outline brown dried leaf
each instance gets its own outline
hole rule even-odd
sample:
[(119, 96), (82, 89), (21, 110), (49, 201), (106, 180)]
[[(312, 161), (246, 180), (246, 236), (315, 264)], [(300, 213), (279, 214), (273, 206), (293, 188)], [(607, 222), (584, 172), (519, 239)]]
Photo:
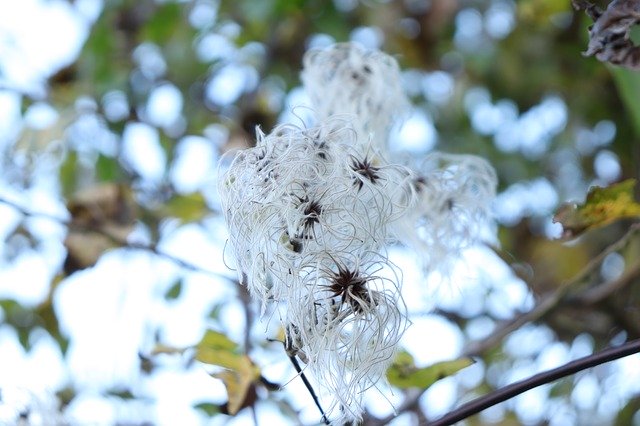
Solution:
[(584, 56), (595, 56), (598, 60), (640, 71), (640, 48), (634, 45), (630, 38), (630, 28), (640, 22), (640, 0), (613, 0), (604, 11), (586, 0), (572, 0), (574, 7), (579, 10), (583, 10), (594, 20), (594, 24), (589, 28), (589, 44)]

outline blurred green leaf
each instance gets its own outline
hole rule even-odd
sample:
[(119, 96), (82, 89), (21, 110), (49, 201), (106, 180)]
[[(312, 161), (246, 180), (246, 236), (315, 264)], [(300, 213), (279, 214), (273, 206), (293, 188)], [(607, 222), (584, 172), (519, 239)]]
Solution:
[(400, 388), (409, 388), (413, 387), (422, 389), (426, 389), (439, 380), (454, 374), (460, 370), (474, 363), (473, 359), (467, 358), (461, 358), (456, 360), (440, 362), (427, 367), (421, 368), (416, 367), (412, 356), (407, 351), (402, 351), (397, 356), (394, 362), (387, 371), (387, 377), (390, 384)]
[(159, 213), (164, 216), (171, 216), (179, 219), (184, 223), (194, 222), (199, 220), (206, 216), (209, 211), (205, 199), (201, 193), (194, 193), (183, 195), (178, 195), (172, 198), (161, 208)]
[(581, 205), (570, 203), (565, 204), (555, 213), (554, 222), (563, 224), (563, 238), (573, 238), (589, 230), (607, 225), (619, 219), (636, 217), (640, 216), (640, 205), (634, 199), (633, 193), (636, 182), (633, 178), (604, 188), (594, 187), (590, 189), (585, 203)]
[(636, 425), (633, 421), (636, 416), (636, 413), (640, 412), (640, 397), (636, 397), (631, 399), (618, 413), (616, 417), (614, 425), (617, 426), (623, 426)]
[(178, 280), (177, 282), (173, 284), (165, 294), (164, 296), (166, 300), (173, 300), (177, 299), (180, 295), (182, 291), (183, 284), (181, 280)]
[(640, 95), (640, 73), (620, 67), (608, 66), (608, 67), (612, 74), (618, 90), (618, 93), (623, 102), (637, 136), (640, 136)]
[(99, 155), (96, 161), (95, 168), (96, 175), (96, 179), (100, 182), (112, 182), (117, 181), (124, 176), (123, 175), (121, 167), (116, 159), (112, 157), (108, 157), (103, 155)]
[(161, 5), (156, 9), (147, 22), (142, 32), (143, 39), (148, 40), (154, 43), (161, 45), (165, 44), (171, 40), (180, 25), (184, 23), (183, 14), (184, 7), (177, 2), (168, 2)]
[(197, 404), (193, 407), (197, 410), (201, 411), (207, 415), (208, 416), (212, 416), (219, 413), (220, 409), (218, 405), (211, 403), (204, 402)]
[(532, 21), (540, 25), (551, 25), (553, 16), (558, 14), (571, 11), (570, 2), (559, 1), (555, 0), (521, 0), (518, 4), (518, 15), (521, 20), (525, 20)]
[(69, 151), (66, 156), (64, 161), (61, 165), (59, 171), (60, 180), (63, 192), (63, 193), (68, 195), (74, 193), (76, 189), (77, 179), (77, 166), (78, 160), (76, 152), (72, 151)]

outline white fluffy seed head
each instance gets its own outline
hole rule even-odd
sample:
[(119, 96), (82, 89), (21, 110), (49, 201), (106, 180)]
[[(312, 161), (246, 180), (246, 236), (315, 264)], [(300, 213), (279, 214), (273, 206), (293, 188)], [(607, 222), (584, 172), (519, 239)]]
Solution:
[(446, 275), (450, 266), (455, 261), (462, 250), (480, 241), (484, 230), (493, 226), (493, 216), (490, 208), (496, 193), (497, 177), (494, 168), (483, 158), (471, 155), (459, 155), (436, 152), (431, 154), (418, 165), (411, 184), (413, 191), (413, 205), (402, 219), (395, 224), (395, 229), (399, 235), (399, 239), (418, 252), (423, 261), (423, 266), (427, 273), (436, 270)]
[(356, 255), (346, 252), (329, 255), (319, 258), (315, 266), (306, 271), (294, 299), (290, 300), (283, 315), (287, 329), (295, 330), (293, 339), (299, 352), (304, 354), (308, 370), (318, 382), (322, 394), (330, 396), (327, 411), (337, 417), (337, 425), (352, 420), (359, 421), (363, 408), (363, 394), (367, 389), (377, 386), (384, 379), (386, 370), (395, 356), (397, 344), (407, 325), (406, 308), (399, 293), (400, 271), (383, 255), (373, 252), (366, 252)]
[(342, 115), (348, 117), (358, 135), (358, 141), (365, 144), (371, 139), (377, 148), (382, 150), (386, 149), (388, 131), (395, 120), (405, 115), (409, 104), (401, 85), (399, 66), (395, 59), (380, 51), (369, 50), (355, 43), (339, 43), (322, 50), (311, 50), (304, 56), (304, 67), (301, 77), (305, 88), (312, 102), (319, 121), (323, 121), (330, 117)]
[(263, 303), (289, 299), (289, 292), (301, 270), (318, 256), (346, 252), (355, 254), (370, 251), (379, 251), (389, 240), (389, 223), (402, 215), (408, 206), (399, 202), (397, 185), (408, 178), (409, 172), (402, 167), (383, 164), (381, 155), (365, 155), (352, 143), (356, 133), (340, 119), (326, 121), (325, 125), (304, 130), (290, 125), (277, 127), (270, 135), (259, 134), (257, 147), (239, 152), (223, 174), (218, 188), (240, 274), (254, 296)]
[(400, 294), (401, 272), (386, 258), (385, 246), (397, 238), (422, 255), (425, 270), (444, 269), (461, 250), (478, 240), (482, 228), (491, 222), (490, 205), (496, 190), (496, 175), (491, 165), (479, 157), (433, 153), (413, 169), (387, 161), (386, 147), (390, 125), (407, 109), (408, 101), (402, 91), (397, 61), (381, 52), (367, 50), (357, 44), (347, 43), (306, 53), (302, 78), (317, 113), (317, 125), (309, 129), (283, 124), (267, 135), (258, 130), (256, 147), (239, 152), (220, 176), (219, 193), (240, 278), (265, 312), (267, 304), (276, 306), (285, 329), (287, 349), (300, 357), (330, 403), (326, 408), (338, 424), (362, 419), (363, 393), (383, 380), (408, 322), (406, 308)]

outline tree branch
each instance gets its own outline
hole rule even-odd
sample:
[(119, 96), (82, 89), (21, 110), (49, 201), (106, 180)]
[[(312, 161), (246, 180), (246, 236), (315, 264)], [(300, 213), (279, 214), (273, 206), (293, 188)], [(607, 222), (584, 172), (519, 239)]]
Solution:
[(450, 413), (433, 422), (429, 423), (430, 426), (441, 426), (450, 425), (476, 414), (485, 409), (512, 398), (531, 389), (590, 368), (640, 352), (640, 338), (614, 348), (610, 348), (594, 354), (570, 362), (560, 367), (537, 374), (529, 378), (504, 387), (463, 405)]
[(6, 199), (0, 196), (0, 203), (7, 205), (16, 210), (23, 215), (29, 217), (48, 219), (68, 228), (77, 231), (88, 231), (95, 232), (107, 238), (120, 248), (127, 248), (147, 251), (172, 262), (181, 267), (190, 271), (203, 273), (220, 278), (230, 279), (216, 272), (206, 269), (162, 251), (154, 244), (147, 244), (132, 242), (115, 235), (102, 227), (95, 227), (77, 226), (71, 220), (58, 216), (45, 213), (31, 211), (17, 203)]
[(500, 326), (486, 338), (482, 340), (469, 343), (463, 352), (463, 356), (469, 356), (478, 355), (501, 342), (504, 337), (529, 322), (537, 321), (545, 315), (557, 307), (561, 301), (565, 300), (570, 290), (580, 283), (597, 269), (608, 255), (617, 251), (624, 247), (628, 242), (640, 229), (640, 224), (632, 224), (624, 236), (609, 246), (597, 256), (588, 263), (576, 276), (560, 285), (557, 290), (543, 297), (533, 309), (514, 318), (504, 323)]

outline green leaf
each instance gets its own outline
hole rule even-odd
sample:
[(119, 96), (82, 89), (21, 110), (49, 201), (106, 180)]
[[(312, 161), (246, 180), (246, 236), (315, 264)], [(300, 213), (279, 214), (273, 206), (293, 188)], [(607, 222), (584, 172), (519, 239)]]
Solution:
[(78, 160), (76, 152), (72, 151), (69, 151), (66, 156), (64, 161), (61, 165), (59, 170), (60, 180), (63, 191), (63, 193), (68, 195), (75, 192), (78, 179), (78, 175), (77, 171), (78, 167)]
[(416, 388), (425, 389), (429, 387), (439, 380), (454, 374), (460, 370), (474, 363), (473, 359), (467, 358), (462, 358), (450, 361), (440, 362), (427, 367), (421, 368), (416, 367), (412, 356), (407, 352), (403, 351), (398, 354), (394, 362), (387, 371), (387, 377), (390, 384), (400, 388)]
[(609, 66), (608, 67), (613, 77), (618, 90), (618, 93), (623, 102), (633, 125), (636, 135), (640, 136), (640, 97), (636, 94), (640, 93), (640, 74), (636, 72), (621, 67)]
[(203, 403), (195, 404), (194, 408), (203, 412), (208, 416), (212, 416), (220, 412), (220, 409), (218, 405), (212, 403), (202, 402)]
[(604, 188), (596, 187), (591, 188), (583, 205), (578, 205), (571, 203), (565, 204), (556, 212), (553, 221), (562, 224), (564, 229), (563, 238), (573, 238), (586, 231), (607, 225), (619, 219), (636, 217), (640, 216), (640, 205), (634, 199), (633, 193), (636, 182), (633, 178)]
[(183, 287), (182, 281), (179, 280), (173, 285), (171, 287), (165, 294), (164, 296), (166, 300), (173, 300), (177, 299), (180, 295), (182, 291), (182, 285)]
[(208, 212), (208, 207), (202, 193), (194, 193), (183, 195), (179, 195), (172, 198), (164, 205), (160, 214), (167, 216), (171, 216), (180, 219), (183, 223), (194, 222), (203, 218)]
[(616, 417), (614, 425), (617, 426), (624, 426), (633, 424), (634, 417), (636, 417), (636, 413), (640, 412), (640, 397), (636, 397), (631, 399), (618, 413)]
[(115, 158), (102, 155), (99, 155), (96, 162), (95, 166), (96, 178), (99, 182), (113, 182), (118, 180), (123, 176), (122, 171), (118, 162)]

